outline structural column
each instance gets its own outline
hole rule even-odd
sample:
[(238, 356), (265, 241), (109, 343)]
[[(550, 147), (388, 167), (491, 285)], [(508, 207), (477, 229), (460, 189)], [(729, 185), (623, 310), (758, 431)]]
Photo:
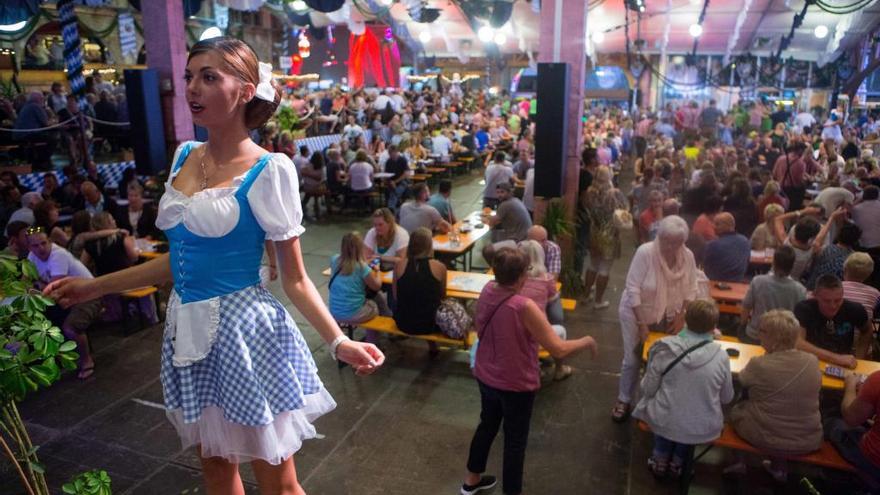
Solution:
[(179, 142), (193, 139), (194, 132), (191, 114), (186, 103), (184, 73), (188, 51), (184, 26), (183, 2), (179, 0), (151, 0), (142, 2), (142, 10), (147, 63), (149, 68), (157, 70), (159, 76), (162, 101), (163, 118), (165, 125), (166, 139), (173, 150)]
[(539, 62), (552, 63), (568, 63), (570, 71), (570, 83), (567, 119), (567, 148), (565, 152), (564, 186), (563, 197), (568, 211), (573, 214), (578, 199), (578, 183), (581, 151), (583, 143), (582, 121), (585, 79), (587, 27), (587, 1), (557, 0), (542, 0), (541, 4), (540, 25)]

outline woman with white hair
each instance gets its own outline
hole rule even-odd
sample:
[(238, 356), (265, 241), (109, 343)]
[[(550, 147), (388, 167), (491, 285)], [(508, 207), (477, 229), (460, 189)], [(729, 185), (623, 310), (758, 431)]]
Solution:
[[(538, 308), (542, 309), (557, 336), (562, 340), (566, 340), (567, 334), (566, 329), (562, 325), (564, 320), (560, 294), (557, 289), (556, 279), (552, 274), (548, 273), (545, 264), (545, 255), (542, 246), (534, 240), (527, 240), (519, 243), (519, 249), (529, 257), (529, 266), (527, 270), (527, 279), (519, 294), (534, 301)], [(563, 364), (562, 359), (554, 358), (555, 366), (554, 380), (559, 381), (569, 377), (572, 371), (570, 367)]]
[(681, 217), (673, 215), (660, 220), (656, 240), (641, 245), (637, 250), (630, 265), (619, 307), (619, 315), (623, 345), (623, 356), (618, 399), (612, 411), (612, 420), (623, 423), (629, 416), (632, 408), (634, 392), (638, 381), (641, 357), (638, 344), (645, 342), (650, 331), (661, 331), (672, 334), (680, 331), (684, 325), (684, 313), (688, 303), (697, 297), (697, 270), (693, 254), (685, 245), (689, 232), (687, 224)]
[[(800, 336), (800, 324), (792, 312), (778, 309), (766, 312), (760, 319), (759, 334), (761, 346), (767, 351), (764, 355), (751, 359), (739, 375), (740, 384), (748, 390), (748, 398), (736, 404), (730, 413), (730, 421), (739, 436), (762, 451), (771, 454), (771, 461), (763, 464), (778, 481), (784, 481), (786, 476), (784, 456), (805, 454), (816, 450), (821, 447), (823, 439), (819, 399), (822, 383), (822, 376), (816, 356), (797, 349), (796, 344)], [(746, 465), (739, 456), (736, 463), (725, 469), (725, 473), (745, 473)]]
[(620, 257), (621, 251), (621, 246), (618, 229), (614, 221), (614, 214), (616, 209), (626, 209), (626, 200), (621, 191), (613, 186), (611, 170), (605, 166), (600, 166), (591, 185), (583, 196), (584, 208), (587, 213), (590, 224), (590, 253), (589, 264), (585, 279), (585, 293), (589, 294), (595, 282), (596, 287), (594, 309), (605, 309), (611, 304), (603, 298), (608, 281), (611, 267), (615, 259)]

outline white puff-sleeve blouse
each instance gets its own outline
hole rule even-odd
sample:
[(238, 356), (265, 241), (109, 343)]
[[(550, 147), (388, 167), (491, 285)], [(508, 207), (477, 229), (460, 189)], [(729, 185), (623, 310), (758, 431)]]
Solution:
[[(299, 192), (299, 182), (294, 164), (284, 153), (271, 153), (264, 167), (254, 180), (245, 197), (259, 225), (266, 233), (266, 240), (281, 241), (302, 235), (305, 230), (301, 224), (303, 216)], [(210, 188), (187, 196), (174, 188), (173, 181), (182, 166), (178, 167), (169, 178), (165, 193), (160, 201), (157, 227), (167, 231), (182, 222), (189, 231), (202, 237), (223, 237), (234, 229), (240, 217), (239, 204), (234, 196), (252, 169), (234, 178), (228, 187)], [(176, 151), (172, 163), (177, 164), (182, 152), (190, 143), (183, 143)]]

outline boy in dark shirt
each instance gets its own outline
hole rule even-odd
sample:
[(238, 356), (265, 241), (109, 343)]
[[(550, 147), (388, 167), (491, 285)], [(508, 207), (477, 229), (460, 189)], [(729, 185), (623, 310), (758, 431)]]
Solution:
[[(812, 298), (802, 301), (795, 306), (794, 312), (802, 327), (802, 336), (797, 345), (798, 349), (814, 354), (822, 361), (848, 368), (855, 368), (858, 360), (867, 358), (872, 336), (872, 326), (863, 307), (855, 302), (844, 300), (842, 283), (835, 275), (827, 274), (818, 278)], [(854, 338), (858, 332), (858, 341)]]

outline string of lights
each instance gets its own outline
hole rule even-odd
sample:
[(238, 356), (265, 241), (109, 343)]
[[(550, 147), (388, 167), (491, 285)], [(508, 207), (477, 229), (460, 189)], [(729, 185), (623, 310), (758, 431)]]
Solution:
[(689, 30), (691, 35), (694, 37), (694, 42), (691, 56), (696, 56), (698, 46), (699, 38), (703, 31), (702, 27), (706, 14), (709, 3), (709, 0), (705, 0), (702, 7), (701, 12), (699, 16), (697, 24), (691, 26)]
[(802, 9), (801, 12), (795, 15), (794, 20), (788, 35), (782, 37), (775, 56), (778, 60), (781, 56), (782, 52), (788, 48), (794, 36), (796, 29), (801, 26), (806, 15), (807, 11), (813, 0), (806, 0)]
[(834, 5), (822, 0), (815, 0), (812, 2), (822, 10), (826, 12), (838, 15), (842, 15), (852, 13), (862, 9), (871, 4), (874, 0), (859, 0), (847, 5)]

